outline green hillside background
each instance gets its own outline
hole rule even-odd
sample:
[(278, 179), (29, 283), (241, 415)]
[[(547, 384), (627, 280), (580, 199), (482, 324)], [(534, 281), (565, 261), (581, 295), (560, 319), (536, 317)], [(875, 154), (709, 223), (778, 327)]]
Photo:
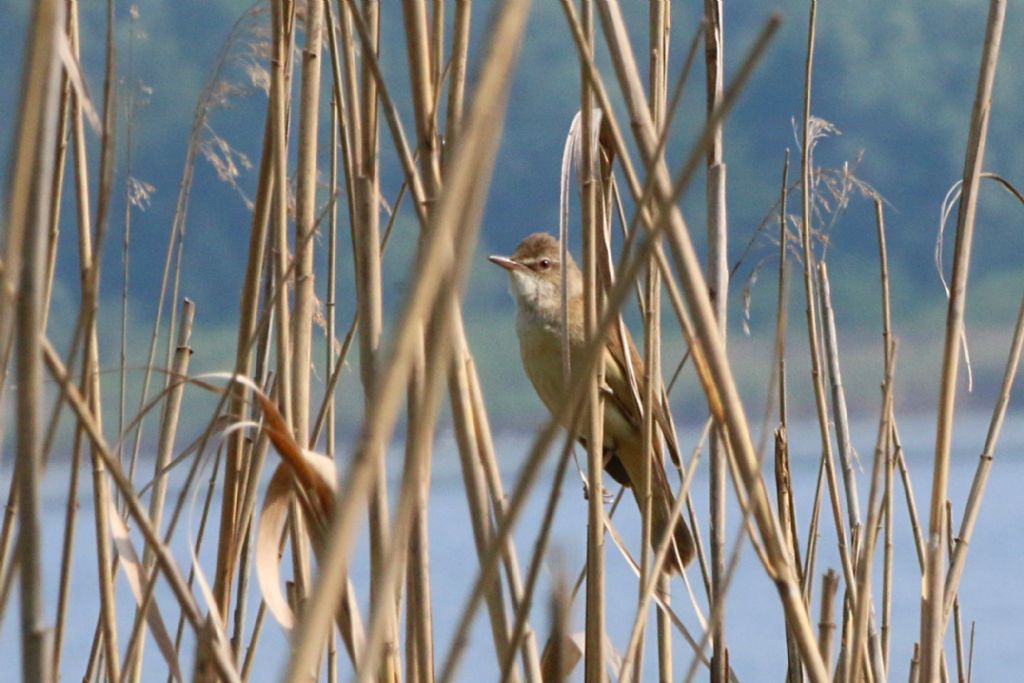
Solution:
[[(133, 210), (130, 256), (129, 365), (144, 363), (195, 105), (239, 16), (251, 13), (241, 24), (241, 38), (228, 48), (226, 105), (212, 114), (205, 140), (215, 134), (233, 148), (237, 188), (221, 179), (208, 159), (198, 158), (186, 229), (181, 293), (197, 302), (194, 372), (230, 369), (250, 219), (244, 196), (254, 191), (255, 173), (242, 159), (258, 160), (266, 101), (246, 65), (269, 19), (246, 1), (137, 2), (134, 22), (125, 3), (118, 3), (119, 126), (117, 184), (105, 252), (101, 340), (104, 368), (116, 370), (120, 303), (121, 242), (124, 228), (129, 94), (135, 97), (130, 175), (154, 188), (147, 208)], [(926, 2), (821, 2), (812, 112), (842, 132), (821, 141), (814, 154), (818, 166), (850, 169), (885, 198), (892, 274), (895, 330), (901, 341), (896, 384), (898, 407), (904, 412), (931, 412), (935, 404), (945, 298), (933, 261), (942, 199), (960, 176), (985, 18), (983, 6), (964, 0)], [(509, 252), (528, 232), (557, 229), (560, 162), (565, 135), (578, 103), (578, 64), (558, 2), (535, 1), (521, 56), (477, 258), (465, 304), (466, 326), (497, 428), (530, 428), (544, 412), (520, 370), (505, 279), (483, 256)], [(756, 231), (777, 201), (784, 153), (799, 154), (792, 119), (800, 113), (807, 14), (806, 2), (726, 2), (726, 78), (770, 12), (780, 10), (785, 23), (725, 128), (725, 153), (729, 174), (730, 261), (736, 262), (753, 238), (749, 256), (738, 264), (732, 291), (730, 349), (751, 414), (761, 414), (774, 319), (776, 248)], [(982, 190), (969, 300), (968, 332), (975, 382), (967, 406), (987, 410), (999, 379), (1021, 290), (1024, 209), (993, 183)], [(853, 412), (877, 415), (882, 372), (877, 248), (873, 204), (856, 194), (828, 233), (827, 255), (839, 325), (844, 374)], [(1024, 23), (1019, 12), (1010, 12), (998, 75), (985, 169), (1024, 185), (1020, 105), (1024, 80)], [(0, 89), (0, 116), (5, 122), (0, 153), (8, 159), (29, 3), (1, 0), (4, 87)], [(408, 214), (400, 212), (385, 263), (387, 311), (397, 311), (416, 243), (416, 226)], [(678, 165), (704, 119), (703, 64), (699, 59), (673, 130), (668, 158)], [(94, 99), (102, 93), (104, 8), (87, 2), (82, 5), (84, 67)], [(398, 4), (384, 1), (383, 62), (394, 82), (404, 83), (405, 61)], [(71, 311), (78, 296), (75, 236), (65, 231), (56, 295)], [(810, 372), (802, 346), (803, 296), (795, 277), (791, 287), (790, 373)], [(702, 421), (703, 408), (692, 377), (684, 373), (677, 395), (677, 418), (686, 423)], [(353, 310), (350, 254), (340, 248), (339, 336), (343, 335)], [(382, 127), (383, 197), (392, 203), (402, 180), (386, 129)], [(699, 242), (703, 242), (703, 178), (683, 200), (684, 213)], [(690, 34), (704, 9), (699, 2), (674, 2), (672, 22), (677, 36)], [(350, 427), (360, 420), (357, 392), (342, 391), (341, 422)], [(751, 293), (749, 335), (742, 326), (742, 290), (758, 264), (763, 264)], [(665, 366), (673, 367), (683, 347), (671, 326), (666, 331)], [(53, 317), (50, 333), (64, 344), (73, 320)], [(488, 3), (473, 4), (476, 36), (486, 30)], [(646, 4), (633, 1), (626, 8), (636, 28), (646, 21)], [(671, 48), (675, 74), (687, 46), (678, 38)], [(808, 396), (793, 394), (794, 410), (810, 410)], [(408, 112), (406, 90), (393, 92), (402, 112)], [(327, 160), (327, 127), (321, 134), (322, 160)], [(341, 205), (341, 240), (349, 237)], [(341, 382), (358, 382), (354, 366)]]

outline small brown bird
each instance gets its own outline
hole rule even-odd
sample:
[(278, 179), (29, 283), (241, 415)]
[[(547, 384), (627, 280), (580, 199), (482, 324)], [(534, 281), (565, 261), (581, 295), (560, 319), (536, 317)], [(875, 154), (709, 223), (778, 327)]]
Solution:
[[(517, 304), (516, 327), (524, 369), (543, 403), (554, 415), (566, 398), (562, 353), (562, 270), (564, 266), (569, 290), (568, 313), (570, 363), (575, 367), (582, 363), (585, 350), (583, 280), (580, 269), (567, 253), (567, 263), (561, 263), (559, 241), (547, 233), (535, 233), (524, 239), (511, 257), (490, 256), (489, 260), (508, 271), (511, 292)], [(605, 357), (604, 416), (603, 448), (605, 455), (605, 471), (621, 484), (631, 487), (640, 506), (639, 488), (646, 454), (642, 444), (642, 419), (631, 392), (624, 351), (618, 333), (607, 336)], [(655, 438), (652, 465), (652, 545), (662, 534), (674, 499), (663, 464), (660, 442)], [(673, 533), (675, 552), (670, 551), (665, 567), (678, 572), (693, 559), (694, 552), (693, 538), (683, 519), (679, 517)], [(635, 377), (643, 378), (643, 364), (627, 331), (625, 337)], [(654, 418), (664, 431), (668, 419), (658, 404)], [(584, 429), (577, 435), (584, 444), (588, 435)]]

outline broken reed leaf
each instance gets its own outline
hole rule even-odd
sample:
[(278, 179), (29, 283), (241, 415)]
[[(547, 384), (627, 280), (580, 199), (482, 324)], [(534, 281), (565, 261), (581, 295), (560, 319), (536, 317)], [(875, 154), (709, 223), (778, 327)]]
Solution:
[(283, 628), (290, 631), (294, 627), (295, 617), (290, 605), (281, 588), (280, 573), (280, 540), (287, 518), (292, 485), (292, 479), (283, 465), (279, 465), (275, 470), (267, 489), (259, 518), (256, 537), (255, 564), (258, 581), (263, 599), (269, 611)]
[[(118, 552), (118, 565), (122, 568), (137, 605), (141, 608), (144, 602), (144, 594), (143, 587), (147, 581), (146, 571), (137, 554), (131, 541), (128, 529), (113, 503), (112, 499), (108, 499), (110, 527), (111, 535)], [(167, 629), (155, 600), (151, 600), (145, 616), (148, 625), (162, 655), (169, 667), (171, 676), (178, 681), (183, 681), (175, 647)]]

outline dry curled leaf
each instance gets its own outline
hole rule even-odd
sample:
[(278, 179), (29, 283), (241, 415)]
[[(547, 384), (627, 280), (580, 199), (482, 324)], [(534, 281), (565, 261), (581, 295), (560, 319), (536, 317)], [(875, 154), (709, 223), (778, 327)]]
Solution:
[[(111, 534), (119, 555), (118, 562), (124, 573), (137, 605), (141, 608), (144, 601), (143, 587), (147, 580), (146, 572), (132, 544), (128, 530), (111, 499), (109, 503), (110, 510), (108, 516), (110, 520)], [(171, 675), (176, 681), (183, 681), (177, 658), (177, 652), (155, 601), (151, 600), (145, 615), (148, 626), (164, 659), (169, 666)]]

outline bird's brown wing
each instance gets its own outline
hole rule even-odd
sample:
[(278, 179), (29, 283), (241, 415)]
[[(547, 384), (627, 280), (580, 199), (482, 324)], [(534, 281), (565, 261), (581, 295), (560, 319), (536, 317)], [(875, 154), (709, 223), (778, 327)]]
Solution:
[[(639, 430), (642, 428), (642, 412), (639, 393), (644, 374), (644, 364), (625, 325), (621, 324), (608, 335), (605, 381), (607, 385), (605, 389), (606, 399), (612, 401), (623, 415)], [(678, 464), (680, 460), (678, 446), (675, 439), (675, 432), (667, 410), (667, 401), (662, 397), (655, 401), (654, 416), (664, 438), (674, 462)], [(622, 340), (624, 337), (632, 367), (633, 382), (631, 382)], [(656, 452), (661, 452), (656, 439), (655, 444)]]

